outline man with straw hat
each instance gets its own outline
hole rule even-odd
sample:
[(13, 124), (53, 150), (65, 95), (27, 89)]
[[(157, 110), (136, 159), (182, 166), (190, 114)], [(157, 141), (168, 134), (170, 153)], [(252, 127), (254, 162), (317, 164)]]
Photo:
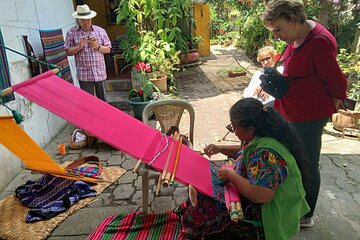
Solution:
[(96, 96), (106, 102), (105, 85), (105, 81), (107, 77), (104, 54), (111, 52), (111, 42), (106, 32), (103, 28), (92, 24), (92, 18), (96, 16), (96, 12), (90, 9), (88, 5), (84, 4), (85, 5), (78, 5), (76, 11), (71, 15), (78, 20), (77, 21), (78, 25), (70, 29), (67, 33), (64, 46), (67, 56), (75, 56), (75, 60), (77, 72), (77, 76), (81, 89), (91, 94)]

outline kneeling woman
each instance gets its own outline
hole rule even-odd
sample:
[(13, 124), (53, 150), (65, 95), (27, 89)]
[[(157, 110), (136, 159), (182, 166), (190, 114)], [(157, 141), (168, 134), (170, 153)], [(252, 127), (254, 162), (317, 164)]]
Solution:
[[(301, 174), (297, 165), (303, 160), (301, 145), (294, 132), (283, 118), (271, 108), (267, 108), (258, 100), (251, 98), (244, 98), (233, 105), (230, 110), (230, 118), (235, 134), (242, 142), (241, 146), (208, 145), (204, 150), (208, 157), (219, 152), (235, 159), (234, 169), (222, 168), (215, 164), (211, 164), (213, 191), (213, 199), (200, 193), (197, 194), (197, 202), (194, 207), (188, 199), (179, 209), (183, 228), (182, 232), (186, 238), (197, 239), (272, 239), (276, 240), (289, 239), (299, 231), (299, 219), (308, 212), (309, 208), (305, 200), (305, 193), (303, 188)], [(231, 182), (240, 194), (244, 218), (236, 222), (232, 222), (224, 201), (224, 182)]]

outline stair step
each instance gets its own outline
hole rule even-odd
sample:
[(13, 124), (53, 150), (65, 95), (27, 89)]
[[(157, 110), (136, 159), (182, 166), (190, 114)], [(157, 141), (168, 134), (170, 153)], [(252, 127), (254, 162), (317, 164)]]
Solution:
[(131, 79), (118, 79), (114, 80), (106, 80), (106, 90), (107, 92), (120, 91), (129, 91), (132, 87)]

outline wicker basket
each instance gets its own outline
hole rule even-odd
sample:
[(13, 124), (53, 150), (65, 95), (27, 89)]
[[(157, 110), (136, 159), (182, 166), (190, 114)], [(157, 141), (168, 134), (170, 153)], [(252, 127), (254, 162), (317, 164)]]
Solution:
[[(75, 129), (71, 136), (69, 140), (69, 144), (70, 148), (74, 150), (81, 149), (87, 147), (88, 143), (87, 135), (85, 134), (83, 130), (79, 129)], [(79, 132), (87, 137), (86, 138), (86, 139), (82, 141), (78, 142), (75, 142), (76, 137), (76, 133), (78, 133)]]

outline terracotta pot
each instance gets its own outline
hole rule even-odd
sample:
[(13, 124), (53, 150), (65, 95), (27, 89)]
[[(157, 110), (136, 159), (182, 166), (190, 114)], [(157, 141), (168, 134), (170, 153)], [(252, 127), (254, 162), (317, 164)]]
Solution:
[(230, 72), (232, 71), (228, 72), (228, 77), (232, 77), (245, 76), (246, 74), (246, 72)]
[(166, 92), (167, 90), (167, 77), (165, 76), (166, 77), (154, 78), (150, 79), (150, 80), (160, 91), (161, 92)]
[(191, 63), (195, 62), (199, 60), (200, 55), (197, 49), (193, 49), (188, 51), (188, 54), (184, 53), (182, 53), (181, 60), (180, 60), (182, 64)]

